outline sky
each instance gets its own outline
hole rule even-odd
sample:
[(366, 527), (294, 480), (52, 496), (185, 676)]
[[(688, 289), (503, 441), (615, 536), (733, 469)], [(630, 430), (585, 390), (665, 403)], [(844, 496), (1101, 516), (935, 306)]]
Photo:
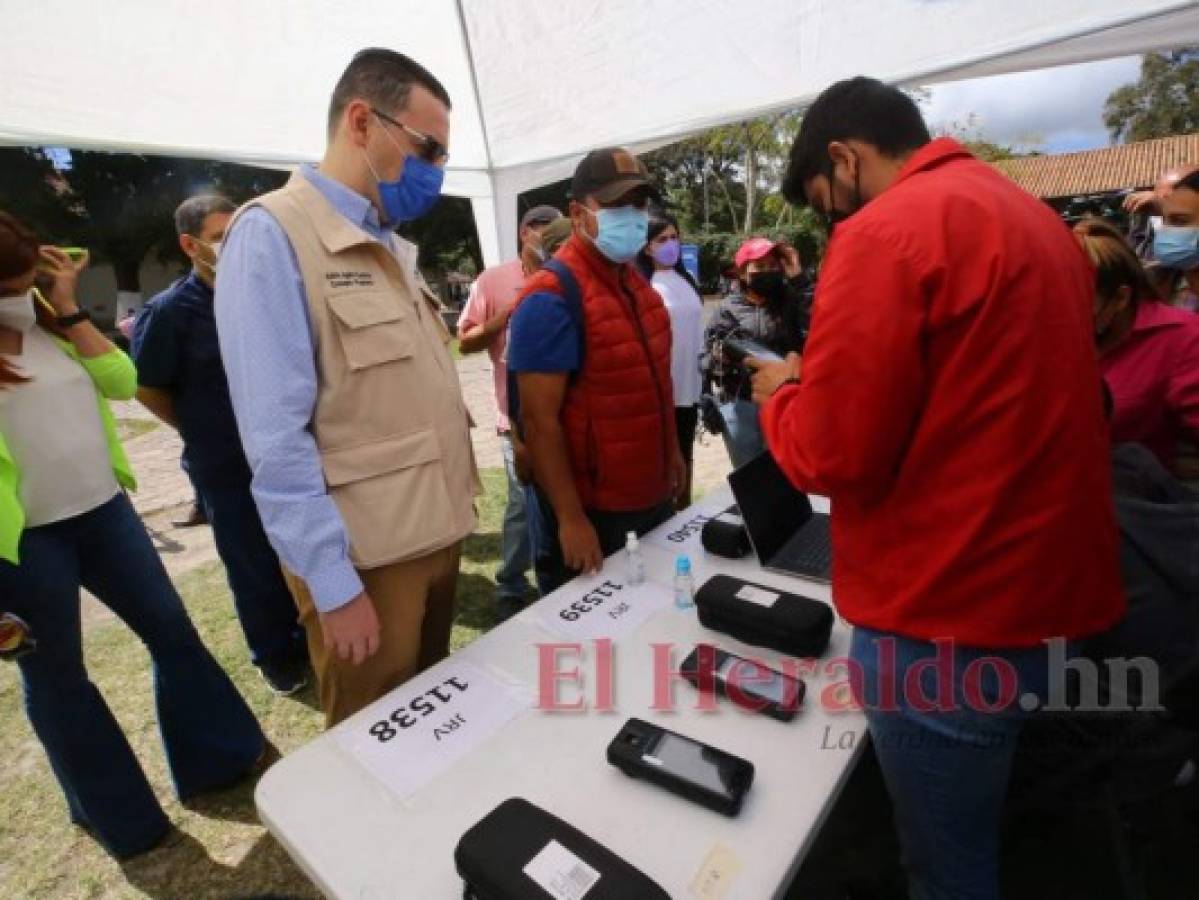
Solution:
[(965, 125), (971, 115), (975, 116), (975, 124), (969, 135), (1024, 150), (1038, 149), (1052, 154), (1108, 146), (1110, 138), (1101, 118), (1106, 97), (1119, 86), (1137, 81), (1141, 57), (1133, 56), (1062, 67), (948, 83), (931, 87), (931, 96), (923, 109), (931, 127), (939, 129), (957, 122)]

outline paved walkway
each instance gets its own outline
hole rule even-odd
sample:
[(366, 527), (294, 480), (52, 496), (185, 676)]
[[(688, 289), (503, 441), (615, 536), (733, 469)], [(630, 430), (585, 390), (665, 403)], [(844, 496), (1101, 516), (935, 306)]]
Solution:
[[(176, 431), (159, 423), (157, 428), (127, 442), (126, 448), (139, 483), (139, 490), (132, 495), (135, 507), (144, 519), (169, 573), (176, 578), (193, 568), (217, 558), (210, 529), (206, 527), (179, 529), (171, 521), (185, 518), (192, 502), (192, 489), (179, 464), (181, 444)], [(476, 424), (472, 437), (479, 468), (502, 467), (501, 445), (496, 433), (492, 377), (488, 357), (480, 352), (459, 360), (458, 369), (467, 405)], [(695, 496), (700, 495), (723, 480), (730, 468), (722, 442), (717, 438), (706, 438), (695, 449)], [(157, 421), (139, 402), (129, 401), (112, 404), (114, 413), (119, 420)], [(85, 620), (109, 618), (107, 610), (91, 601), (85, 608)]]

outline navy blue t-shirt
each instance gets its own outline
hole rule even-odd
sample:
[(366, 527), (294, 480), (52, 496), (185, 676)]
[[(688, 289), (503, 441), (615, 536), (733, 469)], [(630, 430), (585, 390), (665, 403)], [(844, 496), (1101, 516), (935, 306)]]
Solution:
[(570, 373), (579, 370), (581, 331), (576, 318), (561, 295), (549, 292), (538, 292), (530, 295), (522, 302), (511, 319), (507, 350), (507, 368), (515, 373)]
[(243, 453), (219, 349), (214, 311), (214, 291), (192, 272), (148, 302), (136, 321), (131, 346), (140, 385), (167, 391), (172, 395), (176, 418), (184, 444), (183, 463), (189, 474), (200, 483), (249, 482), (250, 472)]

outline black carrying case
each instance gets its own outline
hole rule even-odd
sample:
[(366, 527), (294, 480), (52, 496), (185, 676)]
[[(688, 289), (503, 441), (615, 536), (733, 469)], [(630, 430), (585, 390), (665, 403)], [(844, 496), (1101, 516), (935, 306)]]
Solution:
[[(463, 834), (454, 852), (455, 865), (464, 882), (464, 900), (551, 900), (555, 895), (542, 887), (525, 872), (526, 867), (554, 841), (600, 876), (581, 895), (587, 900), (670, 900), (670, 895), (638, 869), (565, 821), (521, 798), (509, 798)], [(568, 882), (567, 897), (582, 889), (594, 876), (579, 866), (577, 882), (572, 880), (569, 869), (564, 875)]]
[(735, 504), (704, 524), (701, 534), (701, 544), (707, 552), (721, 557), (736, 559), (746, 556), (752, 549), (745, 526), (721, 517), (726, 516), (734, 516), (740, 519), (740, 511)]
[[(794, 657), (813, 657), (822, 655), (827, 648), (834, 620), (833, 610), (825, 603), (725, 575), (715, 575), (707, 580), (694, 595), (700, 623), (706, 627), (731, 636), (745, 643), (769, 648)], [(767, 592), (776, 598), (768, 605), (745, 597), (755, 591)]]

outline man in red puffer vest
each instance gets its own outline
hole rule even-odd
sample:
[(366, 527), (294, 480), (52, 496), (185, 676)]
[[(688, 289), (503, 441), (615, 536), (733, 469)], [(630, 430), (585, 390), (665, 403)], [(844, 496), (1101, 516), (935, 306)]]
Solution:
[(670, 371), (671, 337), (669, 316), (659, 296), (631, 263), (647, 239), (649, 199), (656, 194), (643, 163), (625, 149), (604, 149), (588, 154), (574, 172), (570, 213), (574, 232), (547, 267), (530, 277), (512, 314), (507, 366), (515, 375), (519, 398), (519, 423), (532, 466), (542, 521), (535, 550), (538, 584), (544, 595), (579, 573), (599, 571), (604, 557), (623, 547), (628, 532), (645, 533), (670, 517), (674, 498), (684, 482), (685, 466), (677, 443)]

